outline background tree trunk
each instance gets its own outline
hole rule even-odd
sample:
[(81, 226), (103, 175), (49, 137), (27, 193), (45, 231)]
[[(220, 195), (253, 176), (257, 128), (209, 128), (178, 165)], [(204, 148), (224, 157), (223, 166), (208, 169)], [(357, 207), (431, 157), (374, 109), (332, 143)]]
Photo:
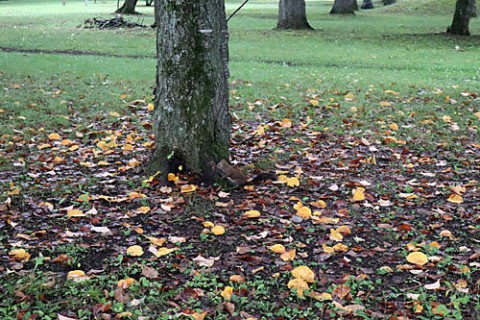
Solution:
[(476, 1), (474, 0), (457, 0), (456, 7), (453, 19), (451, 26), (447, 29), (447, 33), (459, 35), (470, 35), (469, 28), (469, 22), (471, 17), (477, 16)]
[(374, 6), (372, 0), (363, 0), (363, 2), (361, 8), (362, 9), (366, 10), (370, 9), (374, 9)]
[(396, 0), (383, 0), (384, 7), (385, 6), (390, 5), (396, 3)]
[(279, 0), (279, 10), (277, 26), (278, 29), (313, 29), (309, 24), (307, 20), (306, 13), (305, 0)]
[(149, 165), (149, 172), (160, 171), (164, 180), (168, 172), (176, 172), (179, 165), (202, 178), (205, 183), (212, 183), (215, 175), (215, 165), (222, 159), (228, 159), (231, 122), (228, 106), (228, 34), (223, 0), (191, 0), (187, 1), (169, 0), (157, 0), (155, 4), (156, 19), (158, 23), (157, 36), (157, 79), (154, 120), (155, 140), (155, 150)]
[(356, 6), (356, 0), (335, 0), (332, 9), (331, 8), (330, 14), (354, 14), (354, 10), (358, 9), (358, 3)]
[(115, 13), (126, 14), (137, 14), (137, 12), (135, 10), (136, 5), (138, 0), (125, 0), (124, 4), (118, 9), (117, 10)]

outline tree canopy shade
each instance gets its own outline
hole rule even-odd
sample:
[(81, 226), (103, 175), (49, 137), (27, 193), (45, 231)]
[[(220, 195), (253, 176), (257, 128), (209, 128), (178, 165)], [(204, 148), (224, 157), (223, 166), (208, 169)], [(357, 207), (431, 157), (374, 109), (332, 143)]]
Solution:
[(277, 27), (279, 29), (313, 29), (309, 24), (307, 20), (306, 11), (305, 0), (279, 0), (279, 7)]
[(150, 161), (149, 168), (150, 173), (160, 172), (163, 182), (169, 172), (176, 172), (180, 166), (203, 179), (207, 183), (212, 183), (216, 172), (216, 164), (223, 159), (228, 159), (231, 122), (228, 106), (228, 34), (223, 0), (191, 0), (187, 1), (169, 0), (157, 0), (155, 13), (158, 24), (157, 35), (157, 79), (154, 116), (155, 150)]
[(456, 0), (456, 6), (454, 15), (453, 20), (451, 26), (447, 30), (448, 33), (459, 35), (470, 35), (469, 28), (469, 22), (472, 17), (476, 17), (477, 13), (476, 0)]

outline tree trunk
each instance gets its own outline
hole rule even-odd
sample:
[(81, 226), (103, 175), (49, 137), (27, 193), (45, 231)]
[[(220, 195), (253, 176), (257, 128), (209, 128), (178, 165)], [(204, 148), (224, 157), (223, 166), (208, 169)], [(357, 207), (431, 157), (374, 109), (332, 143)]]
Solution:
[[(330, 12), (330, 14), (354, 14), (356, 0), (335, 0), (332, 8)], [(358, 4), (357, 7), (358, 9)]]
[(279, 0), (279, 10), (277, 26), (278, 29), (313, 29), (309, 24), (307, 20), (306, 13), (305, 0)]
[(374, 9), (374, 6), (372, 0), (363, 0), (363, 2), (361, 8), (361, 9), (366, 10), (370, 9)]
[(456, 7), (453, 19), (452, 24), (447, 30), (447, 34), (448, 33), (459, 35), (470, 35), (469, 28), (469, 22), (471, 17), (477, 17), (476, 0), (457, 0)]
[(206, 184), (212, 183), (215, 176), (215, 166), (220, 160), (229, 158), (229, 142), (231, 122), (228, 106), (228, 34), (223, 0), (156, 0), (155, 5), (156, 22), (158, 20), (157, 39), (157, 79), (154, 116), (155, 148), (148, 170), (152, 173), (160, 171), (163, 182), (168, 173), (177, 172), (179, 166), (203, 179)]
[(124, 14), (139, 14), (135, 10), (136, 5), (138, 0), (125, 0), (124, 4), (118, 9), (117, 10), (115, 13)]
[(396, 0), (383, 0), (384, 7), (385, 6), (390, 5), (396, 3)]

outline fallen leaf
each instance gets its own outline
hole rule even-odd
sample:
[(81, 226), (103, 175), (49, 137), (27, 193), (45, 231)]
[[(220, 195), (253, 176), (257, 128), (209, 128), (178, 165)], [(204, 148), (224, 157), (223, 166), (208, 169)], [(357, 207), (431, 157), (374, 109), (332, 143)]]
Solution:
[(352, 202), (357, 202), (365, 200), (365, 196), (364, 191), (365, 193), (365, 188), (361, 187), (358, 187), (352, 191), (353, 195), (351, 199)]
[(226, 286), (222, 292), (221, 291), (221, 296), (226, 300), (231, 300), (233, 293), (233, 287), (229, 286)]
[(291, 271), (293, 277), (296, 278), (301, 279), (309, 283), (313, 283), (314, 281), (315, 274), (314, 273), (308, 266), (299, 266), (297, 267)]
[(309, 290), (309, 287), (307, 282), (300, 278), (294, 278), (288, 282), (287, 287), (290, 289), (295, 289), (297, 292), (297, 296), (301, 298), (302, 297), (304, 296), (303, 293), (305, 290)]
[(225, 228), (223, 226), (215, 225), (211, 230), (212, 233), (217, 236), (219, 235), (223, 235), (225, 232)]
[(282, 254), (286, 252), (286, 250), (284, 246), (280, 244), (275, 244), (270, 247), (270, 250), (278, 254)]
[(137, 245), (134, 245), (127, 248), (126, 254), (130, 256), (137, 256), (135, 257), (141, 256), (145, 253), (144, 252), (141, 246)]
[(419, 265), (423, 265), (427, 263), (428, 262), (428, 258), (424, 253), (420, 252), (413, 252), (408, 255), (407, 254), (406, 260), (411, 263), (414, 264)]
[(25, 262), (29, 261), (30, 258), (30, 254), (24, 249), (13, 249), (7, 254), (12, 257), (12, 259), (16, 262)]
[(243, 217), (246, 218), (256, 218), (260, 217), (261, 214), (260, 213), (258, 210), (249, 210), (242, 214)]
[(293, 261), (295, 259), (296, 253), (296, 249), (292, 249), (290, 250), (285, 252), (280, 256), (281, 260), (286, 261)]

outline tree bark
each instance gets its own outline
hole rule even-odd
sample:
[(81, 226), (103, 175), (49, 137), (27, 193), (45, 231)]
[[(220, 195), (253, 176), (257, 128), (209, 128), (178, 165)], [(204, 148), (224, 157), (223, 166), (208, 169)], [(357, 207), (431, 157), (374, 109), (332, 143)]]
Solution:
[(148, 168), (151, 173), (160, 171), (163, 182), (168, 173), (178, 171), (179, 166), (203, 179), (206, 184), (212, 183), (215, 177), (215, 166), (222, 159), (228, 159), (231, 122), (228, 106), (228, 34), (223, 0), (156, 0), (155, 5), (156, 22), (158, 22), (157, 37), (157, 79), (154, 116), (155, 148)]
[(313, 29), (308, 22), (306, 12), (305, 0), (279, 0), (279, 10), (277, 26), (278, 29)]
[(396, 0), (383, 0), (384, 7), (385, 6), (390, 5), (396, 3)]
[(470, 18), (477, 16), (476, 1), (474, 0), (457, 0), (456, 7), (453, 19), (451, 26), (447, 29), (447, 33), (459, 35), (470, 35), (469, 28), (469, 24)]
[(363, 2), (361, 8), (361, 9), (366, 10), (370, 9), (374, 9), (374, 6), (372, 0), (363, 0)]
[(356, 1), (357, 0), (335, 0), (332, 8), (330, 12), (330, 14), (354, 14), (354, 12), (357, 7), (358, 10), (358, 5)]
[(114, 12), (116, 13), (123, 14), (139, 14), (135, 10), (136, 5), (138, 0), (125, 0), (124, 4), (118, 9)]

